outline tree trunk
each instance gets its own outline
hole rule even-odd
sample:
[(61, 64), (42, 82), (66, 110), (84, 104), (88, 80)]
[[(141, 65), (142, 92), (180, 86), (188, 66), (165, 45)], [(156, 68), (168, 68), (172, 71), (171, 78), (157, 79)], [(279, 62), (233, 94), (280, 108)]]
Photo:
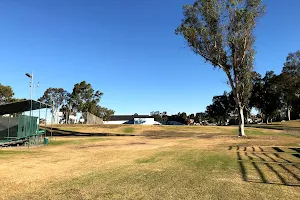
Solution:
[(290, 114), (291, 112), (291, 108), (288, 108), (287, 111), (288, 121), (292, 120), (291, 119)]
[(243, 108), (239, 106), (239, 115), (238, 113), (239, 120), (239, 136), (245, 136), (244, 127), (244, 117)]
[(269, 122), (269, 117), (267, 117), (266, 120), (266, 124), (270, 123)]

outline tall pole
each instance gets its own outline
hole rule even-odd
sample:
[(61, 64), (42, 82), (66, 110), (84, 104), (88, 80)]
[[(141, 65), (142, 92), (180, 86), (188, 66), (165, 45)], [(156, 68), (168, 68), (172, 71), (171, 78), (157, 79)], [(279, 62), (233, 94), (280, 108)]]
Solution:
[(45, 123), (45, 138), (47, 135), (47, 117), (48, 105), (46, 105), (46, 110)]
[(30, 99), (32, 99), (33, 95), (33, 73), (32, 71), (31, 77), (30, 90)]
[(30, 146), (30, 141), (32, 133), (33, 134), (32, 131), (33, 131), (32, 124), (32, 115), (33, 117), (32, 111), (32, 107), (33, 101), (32, 103), (33, 98), (32, 100), (33, 96), (33, 73), (32, 71), (31, 77), (30, 92), (30, 107), (31, 105), (30, 112), (30, 131), (31, 133), (29, 133), (29, 138), (28, 136), (29, 143), (28, 141), (29, 146), (28, 147)]
[(33, 72), (32, 72), (31, 76), (30, 79), (31, 77), (30, 88), (30, 95), (31, 105), (30, 114), (30, 118), (32, 115), (32, 105), (33, 91)]

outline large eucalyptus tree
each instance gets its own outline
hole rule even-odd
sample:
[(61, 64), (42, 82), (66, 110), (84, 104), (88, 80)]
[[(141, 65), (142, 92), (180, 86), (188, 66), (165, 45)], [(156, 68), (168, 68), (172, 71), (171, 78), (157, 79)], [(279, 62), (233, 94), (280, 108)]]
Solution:
[(259, 19), (264, 12), (264, 7), (261, 0), (197, 0), (193, 5), (184, 5), (183, 10), (184, 19), (181, 24), (176, 30), (176, 34), (180, 34), (185, 38), (189, 47), (197, 54), (201, 56), (215, 67), (221, 68), (226, 74), (234, 96), (239, 116), (239, 136), (244, 136), (244, 117), (243, 111), (248, 102), (252, 87), (251, 78), (253, 69), (254, 51), (253, 46), (255, 39), (253, 32)]

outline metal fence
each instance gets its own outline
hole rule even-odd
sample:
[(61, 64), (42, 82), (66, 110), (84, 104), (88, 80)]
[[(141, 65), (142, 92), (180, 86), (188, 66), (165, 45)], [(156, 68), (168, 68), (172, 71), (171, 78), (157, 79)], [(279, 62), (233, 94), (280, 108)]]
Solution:
[(96, 116), (88, 112), (86, 114), (86, 124), (103, 124), (103, 119)]
[(17, 117), (0, 117), (0, 140), (4, 141), (7, 140), (21, 138), (25, 138), (36, 135), (37, 134), (39, 130), (38, 117), (33, 117), (21, 115)]

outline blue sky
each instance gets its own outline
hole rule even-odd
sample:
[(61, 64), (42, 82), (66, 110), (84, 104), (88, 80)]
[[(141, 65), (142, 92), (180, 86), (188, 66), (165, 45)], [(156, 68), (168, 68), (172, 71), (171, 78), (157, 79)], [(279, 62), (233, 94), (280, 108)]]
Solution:
[[(62, 87), (71, 92), (74, 84), (84, 80), (92, 84), (93, 88), (105, 92), (100, 105), (116, 110), (116, 114), (148, 114), (152, 111), (166, 111), (170, 114), (180, 112), (194, 113), (205, 110), (206, 106), (210, 104), (214, 95), (222, 94), (224, 90), (230, 90), (226, 83), (226, 78), (221, 70), (215, 70), (200, 57), (192, 53), (186, 46), (182, 37), (174, 35), (174, 31), (182, 19), (182, 5), (193, 2), (193, 0), (93, 0), (86, 1), (82, 0), (1, 0), (0, 5), (0, 82), (5, 85), (11, 85), (17, 97), (29, 98), (29, 80), (24, 74), (28, 72), (34, 72), (36, 81), (40, 81), (40, 86), (35, 91), (34, 98), (39, 98), (48, 87)], [(269, 0), (264, 2), (268, 5), (266, 14), (257, 27), (256, 31), (257, 41), (255, 45), (257, 52), (254, 69), (263, 74), (269, 69), (279, 73), (288, 53), (300, 49), (299, 33), (300, 29), (300, 1), (296, 0), (277, 1)]]

